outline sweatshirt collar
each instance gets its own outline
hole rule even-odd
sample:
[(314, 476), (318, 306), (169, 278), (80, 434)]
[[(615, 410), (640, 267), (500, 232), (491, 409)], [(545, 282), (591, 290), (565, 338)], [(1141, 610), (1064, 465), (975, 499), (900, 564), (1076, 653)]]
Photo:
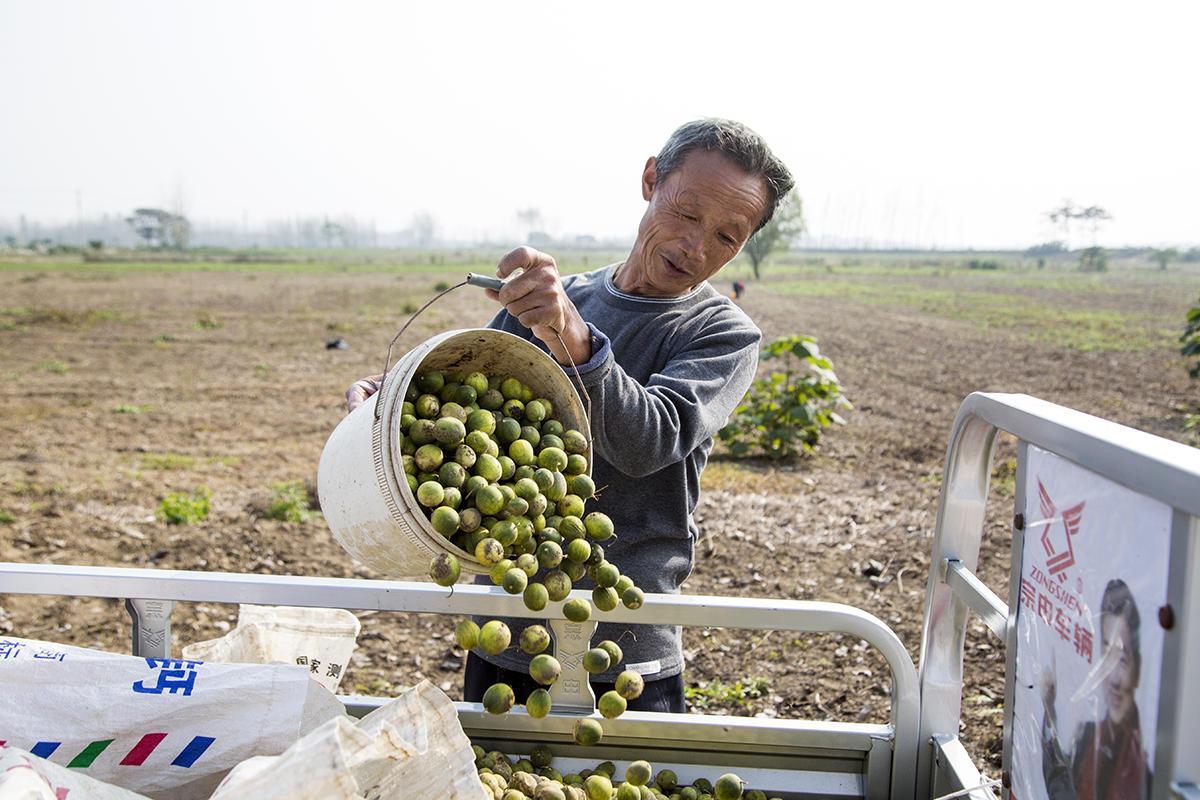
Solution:
[(674, 304), (694, 300), (707, 285), (707, 281), (699, 283), (690, 291), (684, 295), (673, 297), (653, 297), (630, 294), (619, 290), (615, 284), (615, 276), (617, 269), (625, 262), (617, 262), (606, 268), (604, 272), (604, 284), (608, 294), (616, 298), (627, 301), (660, 305)]

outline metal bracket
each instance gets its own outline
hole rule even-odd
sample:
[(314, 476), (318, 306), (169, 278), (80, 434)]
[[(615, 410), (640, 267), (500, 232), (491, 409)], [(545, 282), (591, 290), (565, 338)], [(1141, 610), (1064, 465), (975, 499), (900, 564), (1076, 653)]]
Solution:
[(891, 775), (893, 755), (893, 741), (890, 736), (872, 735), (871, 740), (871, 748), (867, 755), (864, 800), (886, 800), (890, 797)]
[(957, 559), (945, 559), (940, 566), (940, 572), (942, 579), (954, 592), (963, 601), (978, 614), (993, 633), (1002, 641), (1007, 641), (1009, 607), (970, 570)]
[(549, 688), (553, 707), (556, 712), (578, 713), (588, 715), (595, 710), (595, 695), (590, 685), (589, 674), (584, 668), (582, 662), (584, 654), (591, 648), (591, 639), (597, 627), (597, 621), (574, 622), (560, 619), (549, 620), (555, 644), (554, 653), (562, 668), (559, 679)]
[(959, 739), (953, 736), (935, 735), (931, 741), (933, 759), (939, 767), (932, 778), (931, 796), (961, 797), (965, 800), (996, 800), (996, 795), (992, 790), (994, 782), (985, 778), (978, 770)]
[(175, 603), (170, 600), (125, 599), (125, 607), (132, 620), (132, 646), (133, 654), (145, 658), (169, 659), (171, 655), (171, 642), (170, 619)]

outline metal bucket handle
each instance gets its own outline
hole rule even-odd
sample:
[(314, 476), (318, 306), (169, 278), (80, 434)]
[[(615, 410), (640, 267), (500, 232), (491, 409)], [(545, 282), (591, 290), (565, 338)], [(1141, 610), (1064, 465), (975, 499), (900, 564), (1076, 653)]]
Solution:
[[(390, 342), (385, 357), (385, 364), (379, 389), (376, 393), (376, 400), (374, 410), (374, 420), (379, 423), (381, 412), (381, 404), (387, 378), (392, 350), (398, 340), (417, 317), (438, 300), (447, 294), (465, 285), (471, 285), (498, 291), (504, 287), (505, 283), (502, 279), (473, 273), (468, 273), (465, 280), (440, 292), (418, 309), (404, 324)], [(592, 403), (589, 392), (583, 382), (577, 366), (559, 331), (555, 331), (556, 336), (568, 358), (577, 383), (583, 394), (586, 406), (585, 415), (586, 430), (585, 437), (590, 450), (593, 444), (591, 434)]]
[(428, 301), (413, 314), (408, 319), (389, 343), (385, 357), (385, 364), (379, 389), (376, 393), (376, 400), (374, 408), (374, 421), (379, 422), (381, 413), (381, 404), (390, 365), (390, 357), (394, 346), (413, 321), (430, 306), (443, 296), (468, 283), (470, 279), (469, 279), (452, 286), (440, 292)]

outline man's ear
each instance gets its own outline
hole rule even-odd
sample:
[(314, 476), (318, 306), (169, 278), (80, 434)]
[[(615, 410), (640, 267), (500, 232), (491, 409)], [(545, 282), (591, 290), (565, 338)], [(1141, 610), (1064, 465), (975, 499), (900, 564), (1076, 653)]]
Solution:
[(656, 157), (650, 156), (647, 161), (642, 174), (641, 186), (644, 200), (649, 201), (654, 188), (657, 182), (656, 163)]

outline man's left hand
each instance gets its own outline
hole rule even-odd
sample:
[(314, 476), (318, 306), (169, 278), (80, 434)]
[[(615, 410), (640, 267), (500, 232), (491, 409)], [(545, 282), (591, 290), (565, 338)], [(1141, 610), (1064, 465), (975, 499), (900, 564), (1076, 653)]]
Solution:
[[(577, 366), (591, 359), (591, 336), (587, 325), (566, 293), (554, 260), (551, 256), (529, 247), (520, 247), (505, 255), (498, 264), (497, 274), (500, 278), (509, 280), (499, 292), (487, 289), (488, 296), (504, 305), (507, 311), (544, 343), (558, 362), (564, 365), (574, 362)], [(521, 274), (508, 278), (519, 270)]]

